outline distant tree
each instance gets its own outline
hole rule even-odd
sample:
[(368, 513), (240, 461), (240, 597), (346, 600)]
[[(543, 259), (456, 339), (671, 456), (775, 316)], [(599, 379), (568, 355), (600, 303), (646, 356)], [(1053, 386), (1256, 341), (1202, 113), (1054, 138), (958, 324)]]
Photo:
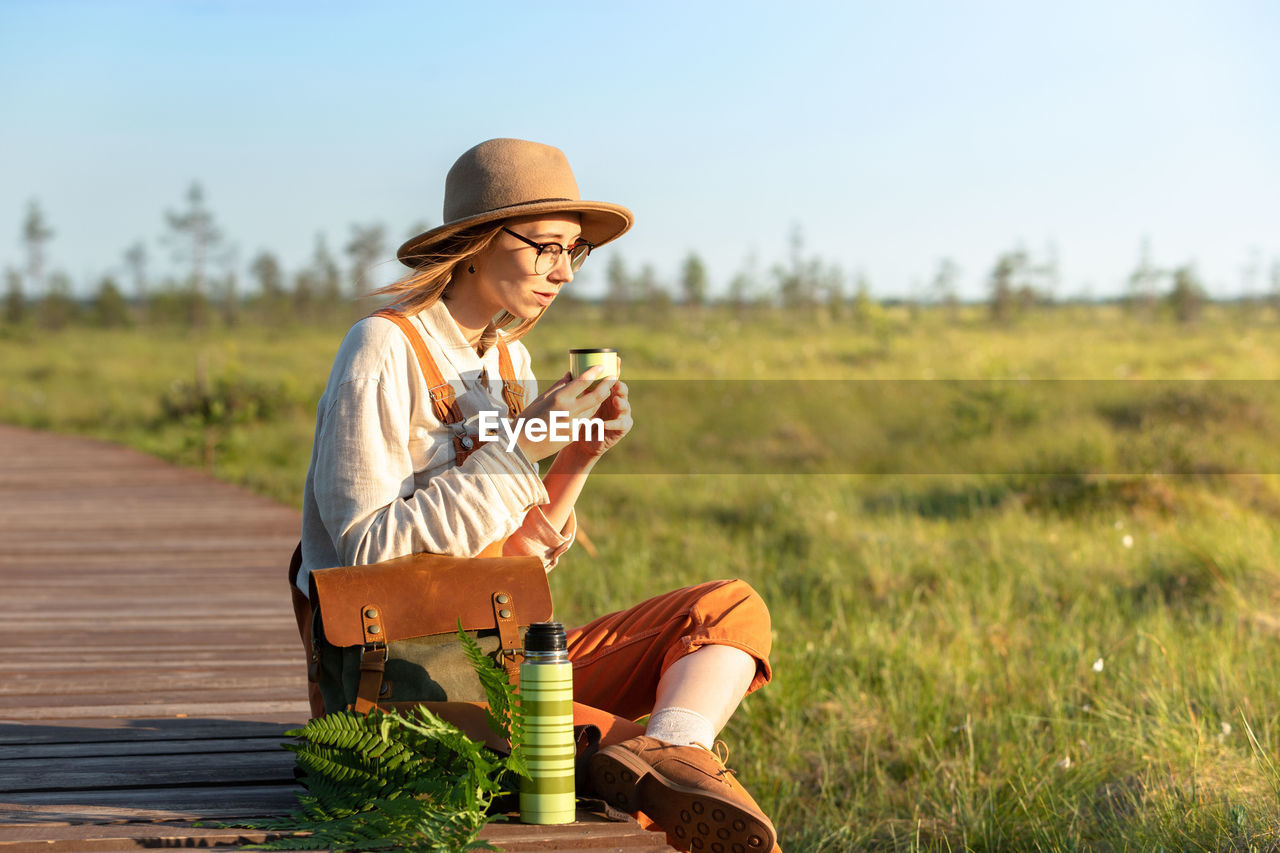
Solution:
[(788, 266), (776, 265), (773, 272), (778, 288), (779, 297), (784, 307), (795, 307), (814, 304), (819, 288), (817, 280), (820, 264), (805, 257), (803, 231), (799, 225), (794, 225), (790, 237), (790, 257)]
[(1179, 323), (1188, 324), (1195, 322), (1200, 315), (1207, 300), (1207, 293), (1191, 265), (1184, 265), (1174, 270), (1172, 287), (1166, 298), (1167, 303), (1173, 311), (1175, 318)]
[(836, 320), (845, 314), (846, 304), (845, 286), (846, 278), (844, 271), (837, 265), (827, 267), (823, 287), (829, 315)]
[(702, 261), (696, 253), (690, 252), (686, 258), (682, 267), (680, 283), (683, 304), (690, 306), (700, 306), (705, 304), (708, 286), (706, 269)]
[(1017, 309), (1016, 294), (1021, 267), (1025, 262), (1025, 255), (1020, 252), (1000, 254), (990, 276), (990, 313), (995, 322), (1006, 323), (1012, 319)]
[(1258, 298), (1258, 285), (1263, 273), (1263, 262), (1260, 248), (1251, 247), (1247, 261), (1241, 268), (1241, 295), (1246, 301), (1253, 302)]
[(323, 233), (317, 233), (310, 271), (316, 297), (327, 309), (336, 305), (342, 300), (341, 275), (340, 268), (330, 252)]
[(754, 254), (749, 254), (738, 271), (730, 280), (728, 286), (728, 299), (731, 306), (741, 314), (755, 299), (758, 291), (758, 283), (756, 279), (757, 260)]
[(1270, 272), (1270, 295), (1272, 303), (1276, 310), (1280, 311), (1280, 257), (1272, 261)]
[(278, 260), (270, 251), (261, 250), (250, 263), (249, 270), (258, 288), (258, 301), (262, 315), (269, 322), (282, 320), (286, 310), (285, 277)]
[(313, 270), (303, 269), (296, 272), (294, 276), (292, 292), (293, 314), (295, 318), (305, 320), (313, 314), (315, 308), (316, 290)]
[(959, 303), (957, 288), (960, 272), (960, 268), (951, 258), (945, 257), (940, 260), (929, 286), (929, 294), (931, 301), (947, 308), (949, 314), (954, 317), (958, 309)]
[(1058, 253), (1056, 244), (1051, 242), (1047, 247), (1045, 261), (1035, 269), (1039, 278), (1039, 284), (1036, 290), (1036, 295), (1039, 301), (1046, 303), (1052, 302), (1061, 289), (1061, 277)]
[(6, 290), (4, 308), (4, 321), (10, 325), (18, 325), (24, 322), (27, 314), (25, 297), (23, 291), (23, 281), (22, 274), (16, 269), (11, 267), (5, 269)]
[(658, 316), (666, 314), (672, 303), (671, 295), (659, 279), (654, 268), (651, 264), (645, 264), (634, 282), (639, 301)]
[(236, 326), (241, 320), (242, 308), (239, 290), (239, 278), (234, 268), (225, 270), (217, 282), (218, 300), (223, 321), (228, 326)]
[(134, 307), (139, 320), (145, 320), (147, 315), (148, 297), (148, 286), (147, 269), (148, 257), (145, 244), (141, 241), (137, 241), (126, 250), (124, 254), (125, 262), (132, 280), (134, 296)]
[(56, 330), (63, 328), (77, 319), (78, 307), (71, 295), (71, 280), (64, 272), (54, 272), (49, 276), (47, 292), (40, 304), (39, 319), (43, 327)]
[(48, 225), (37, 201), (32, 199), (29, 203), (22, 230), (22, 240), (26, 247), (27, 259), (27, 282), (33, 298), (39, 298), (44, 290), (45, 280), (45, 246), (54, 235), (54, 231)]
[(875, 312), (875, 303), (871, 296), (869, 280), (864, 271), (859, 271), (855, 277), (854, 295), (853, 299), (854, 319), (861, 323), (868, 322), (873, 316)]
[[(207, 293), (207, 279), (210, 265), (221, 257), (223, 236), (205, 202), (204, 192), (199, 182), (193, 182), (186, 194), (186, 208), (181, 211), (166, 211), (166, 219), (171, 230), (168, 240), (173, 247), (176, 259), (190, 263), (189, 285), (195, 297), (192, 302), (193, 306), (204, 301)], [(192, 319), (199, 321), (199, 312)]]
[(1046, 269), (1044, 265), (1035, 266), (1025, 249), (1019, 248), (1000, 255), (990, 277), (990, 310), (992, 318), (997, 322), (1009, 322), (1017, 315), (1037, 304), (1049, 301), (1048, 290), (1044, 283)]
[(106, 276), (101, 281), (92, 303), (92, 321), (96, 325), (108, 328), (124, 327), (131, 324), (131, 313), (129, 304), (112, 276)]
[(1127, 303), (1129, 308), (1136, 313), (1149, 317), (1154, 314), (1158, 298), (1160, 283), (1167, 273), (1157, 268), (1151, 260), (1150, 240), (1144, 237), (1140, 244), (1139, 259), (1136, 266), (1129, 276), (1128, 283)]
[(605, 305), (611, 308), (623, 308), (636, 298), (636, 289), (622, 256), (616, 252), (611, 253), (606, 269), (606, 284)]
[(352, 262), (351, 276), (355, 295), (361, 296), (371, 289), (372, 283), (369, 279), (369, 275), (374, 266), (386, 251), (386, 227), (378, 222), (368, 225), (352, 225), (352, 235), (344, 249)]

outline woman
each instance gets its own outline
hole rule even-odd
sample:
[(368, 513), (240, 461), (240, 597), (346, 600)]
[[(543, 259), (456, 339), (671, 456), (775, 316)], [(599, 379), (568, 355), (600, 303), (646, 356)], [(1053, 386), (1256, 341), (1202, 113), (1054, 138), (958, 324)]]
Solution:
[[(566, 374), (538, 396), (527, 351), (517, 340), (530, 330), (593, 250), (623, 234), (633, 223), (630, 211), (618, 205), (581, 200), (569, 165), (560, 149), (521, 140), (495, 138), (462, 154), (445, 181), (444, 224), (405, 242), (398, 257), (415, 271), (384, 290), (413, 328), (376, 314), (357, 323), (343, 341), (318, 410), (314, 449), (305, 487), (301, 569), (297, 584), (305, 594), (310, 570), (376, 562), (420, 551), (469, 557), (500, 548), (505, 555), (538, 555), (549, 571), (575, 538), (574, 505), (591, 470), (633, 426), (626, 384), (609, 377), (587, 392), (603, 368), (596, 367), (576, 379)], [(709, 748), (743, 696), (769, 681), (768, 609), (742, 581), (718, 581), (668, 593), (568, 632), (576, 700), (632, 720), (650, 715), (644, 735), (604, 746), (591, 758), (590, 773), (600, 795), (630, 811), (644, 811), (683, 849), (770, 850), (776, 841), (772, 824)], [(528, 423), (550, 422), (552, 412), (603, 419), (606, 433), (575, 441), (532, 438)], [(418, 334), (456, 397), (455, 423), (439, 417), (410, 338)], [(479, 440), (477, 421), (482, 411), (509, 416), (524, 394), (517, 447)], [(504, 356), (523, 385), (515, 390), (501, 383)], [(555, 454), (555, 460), (541, 478), (536, 463)]]

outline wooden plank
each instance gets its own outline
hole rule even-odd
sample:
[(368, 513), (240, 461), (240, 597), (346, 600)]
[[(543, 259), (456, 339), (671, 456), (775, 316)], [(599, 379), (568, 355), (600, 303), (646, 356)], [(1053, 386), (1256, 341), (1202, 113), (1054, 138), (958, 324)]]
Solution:
[(124, 821), (198, 820), (214, 818), (224, 820), (277, 816), (289, 813), (298, 807), (296, 794), (303, 789), (295, 785), (244, 785), (231, 786), (196, 786), (92, 791), (13, 793), (0, 795), (0, 824), (51, 824), (102, 823)]
[(104, 717), (122, 717), (126, 718), (160, 716), (211, 717), (234, 715), (284, 715), (307, 717), (309, 708), (305, 699), (251, 700), (237, 701), (233, 698), (228, 701), (192, 701), (185, 703), (166, 698), (149, 704), (70, 704), (65, 706), (29, 707), (9, 707), (0, 711), (0, 717), (12, 720), (47, 720)]
[[(67, 694), (48, 693), (43, 695), (45, 709), (30, 708), (31, 700), (29, 696), (0, 695), (0, 717), (32, 718), (24, 713), (45, 710), (56, 713), (56, 709), (74, 706), (100, 706), (125, 705), (141, 708), (156, 708), (177, 704), (188, 704), (192, 707), (231, 705), (240, 697), (249, 702), (279, 701), (282, 679), (272, 680), (263, 685), (239, 686), (233, 678), (230, 683), (206, 687), (198, 685), (180, 686), (167, 686), (144, 684), (129, 690), (118, 689), (129, 685), (118, 685), (117, 689)], [(296, 684), (299, 695), (304, 691), (305, 675), (299, 670)], [(152, 711), (154, 716), (166, 716), (189, 712)], [(217, 716), (213, 711), (205, 715)]]
[[(255, 667), (224, 667), (217, 670), (203, 671), (196, 669), (167, 669), (163, 671), (166, 694), (173, 695), (182, 691), (192, 691), (206, 695), (217, 690), (236, 690), (247, 693), (265, 690), (277, 695), (282, 681), (296, 682), (299, 689), (305, 689), (302, 663), (285, 662), (271, 666), (263, 664)], [(141, 680), (138, 671), (105, 668), (98, 670), (91, 669), (53, 674), (42, 672), (14, 673), (0, 681), (0, 697), (19, 696), (76, 696), (107, 693), (118, 688), (123, 681)], [(154, 666), (151, 671), (154, 678)]]
[(225, 783), (256, 784), (275, 782), (293, 784), (293, 754), (280, 748), (267, 751), (235, 752), (227, 753), (197, 752), (178, 757), (171, 755), (134, 756), (122, 761), (118, 756), (59, 759), (13, 759), (0, 762), (0, 792), (75, 790), (99, 790), (108, 788)]
[(252, 715), (240, 718), (207, 719), (203, 718), (89, 718), (70, 720), (41, 720), (37, 722), (0, 721), (0, 748), (11, 745), (50, 744), (87, 744), (116, 743), (142, 740), (155, 741), (170, 739), (207, 739), (249, 737), (284, 737), (283, 732), (304, 723), (306, 718), (290, 714), (281, 718), (277, 715), (267, 715), (273, 718), (257, 718)]
[(236, 845), (260, 843), (279, 834), (252, 830), (194, 827), (187, 823), (161, 824), (148, 823), (74, 826), (20, 826), (0, 828), (0, 850), (6, 851), (83, 849), (92, 850), (130, 850), (145, 847), (204, 847), (214, 845)]
[(11, 745), (0, 748), (0, 769), (6, 761), (17, 759), (47, 760), (66, 759), (75, 760), (92, 757), (114, 757), (118, 759), (146, 755), (186, 756), (199, 753), (279, 751), (289, 738), (281, 736), (252, 738), (239, 737), (217, 738), (174, 738), (158, 740), (117, 741), (113, 742)]

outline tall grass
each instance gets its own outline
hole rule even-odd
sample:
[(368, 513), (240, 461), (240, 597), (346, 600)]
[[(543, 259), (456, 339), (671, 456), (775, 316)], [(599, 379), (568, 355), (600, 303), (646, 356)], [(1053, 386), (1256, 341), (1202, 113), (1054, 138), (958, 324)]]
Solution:
[[(569, 346), (616, 345), (635, 383), (667, 379), (1250, 379), (1232, 396), (1175, 384), (1183, 399), (1134, 391), (1091, 402), (1069, 418), (1033, 389), (938, 413), (930, 429), (897, 432), (893, 452), (908, 460), (939, 453), (938, 442), (999, 463), (946, 474), (865, 473), (819, 474), (610, 474), (607, 462), (579, 501), (583, 524), (601, 553), (569, 552), (552, 576), (559, 617), (574, 623), (674, 586), (725, 576), (744, 577), (765, 595), (774, 617), (774, 683), (745, 701), (724, 735), (743, 780), (777, 821), (787, 851), (905, 850), (1275, 850), (1280, 836), (1280, 531), (1280, 483), (1271, 475), (1270, 426), (1280, 414), (1265, 381), (1280, 375), (1280, 326), (1270, 317), (1241, 318), (1220, 306), (1194, 328), (1139, 322), (1111, 309), (1065, 309), (996, 329), (978, 318), (886, 311), (862, 318), (674, 311), (655, 324), (583, 308), (547, 318), (527, 341), (544, 379), (562, 372)], [(0, 342), (0, 420), (120, 440), (297, 505), (309, 451), (315, 405), (342, 328), (137, 335), (76, 330), (49, 337), (12, 333)], [(1116, 459), (1155, 451), (1188, 462), (1169, 474), (1116, 473)], [(667, 435), (685, 412), (639, 410), (633, 444), (643, 449), (646, 428)], [(720, 412), (726, 443), (734, 440), (734, 412)]]

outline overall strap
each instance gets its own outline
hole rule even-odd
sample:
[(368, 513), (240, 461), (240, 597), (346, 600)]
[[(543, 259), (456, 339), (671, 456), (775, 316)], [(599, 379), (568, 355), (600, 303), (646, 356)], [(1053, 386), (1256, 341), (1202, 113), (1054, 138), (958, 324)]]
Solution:
[(437, 420), (447, 424), (461, 423), (463, 419), (460, 409), (457, 405), (453, 388), (444, 378), (427, 348), (425, 342), (412, 321), (403, 314), (393, 309), (385, 308), (376, 311), (371, 315), (391, 320), (401, 329), (412, 346), (430, 393), (434, 413)]
[(524, 405), (524, 389), (515, 376), (513, 364), (507, 343), (500, 338), (497, 342), (499, 357), (499, 370), (503, 385), (502, 394), (504, 402), (508, 408), (509, 417), (516, 418), (522, 412)]

